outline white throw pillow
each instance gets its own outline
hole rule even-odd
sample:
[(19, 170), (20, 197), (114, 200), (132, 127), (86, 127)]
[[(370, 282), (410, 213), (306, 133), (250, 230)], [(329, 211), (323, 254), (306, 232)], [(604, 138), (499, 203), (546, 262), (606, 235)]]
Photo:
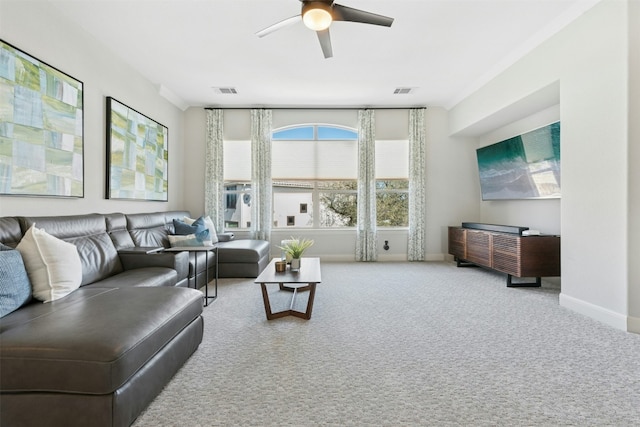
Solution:
[[(210, 237), (212, 243), (217, 243), (219, 239), (218, 239), (216, 230), (214, 225), (213, 222), (209, 216), (208, 216), (203, 217), (203, 218), (205, 226), (209, 231)], [(198, 219), (193, 219), (185, 216), (183, 219), (184, 222), (189, 225), (191, 225)]]
[(203, 243), (198, 241), (194, 233), (187, 235), (168, 235), (171, 247), (199, 246), (203, 246)]
[(82, 279), (82, 266), (76, 246), (50, 235), (43, 230), (37, 229), (34, 224), (26, 233), (16, 248), (21, 253), (32, 288), (33, 297), (44, 302), (50, 302), (68, 295), (80, 286)]

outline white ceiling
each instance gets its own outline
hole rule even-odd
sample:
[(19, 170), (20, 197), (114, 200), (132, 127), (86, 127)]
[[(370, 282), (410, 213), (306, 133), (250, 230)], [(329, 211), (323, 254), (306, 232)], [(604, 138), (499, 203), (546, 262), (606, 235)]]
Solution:
[[(334, 58), (324, 59), (315, 33), (299, 22), (262, 38), (255, 36), (256, 32), (281, 20), (300, 13), (301, 3), (297, 0), (48, 0), (155, 84), (162, 95), (184, 109), (188, 106), (286, 106), (309, 107), (339, 106), (442, 106), (449, 108), (534, 47), (595, 4), (597, 0), (337, 0), (339, 4), (396, 18), (391, 28), (348, 22), (334, 22), (330, 28)], [(235, 87), (238, 95), (218, 94), (213, 87)], [(410, 95), (393, 95), (396, 87), (415, 88)]]

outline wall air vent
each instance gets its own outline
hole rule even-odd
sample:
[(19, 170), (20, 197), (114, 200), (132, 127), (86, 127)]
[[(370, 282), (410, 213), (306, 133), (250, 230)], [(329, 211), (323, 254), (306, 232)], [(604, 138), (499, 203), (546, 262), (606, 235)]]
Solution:
[(236, 88), (232, 87), (214, 87), (214, 89), (217, 93), (222, 94), (228, 94), (233, 95), (238, 94), (238, 92)]
[(409, 94), (412, 93), (412, 92), (414, 88), (401, 87), (395, 89), (394, 92), (395, 95)]

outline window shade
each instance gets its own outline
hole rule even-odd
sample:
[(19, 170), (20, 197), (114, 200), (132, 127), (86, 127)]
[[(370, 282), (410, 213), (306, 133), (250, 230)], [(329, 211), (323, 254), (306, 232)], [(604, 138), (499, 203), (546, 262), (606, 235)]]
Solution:
[(224, 141), (223, 145), (224, 153), (224, 181), (251, 181), (251, 141)]
[(324, 140), (322, 141), (272, 141), (272, 179), (357, 179), (357, 141), (344, 141)]
[[(272, 142), (272, 178), (277, 179), (357, 179), (357, 141), (328, 140), (318, 141), (297, 141), (281, 140)], [(400, 140), (383, 140), (376, 142), (376, 178), (381, 179), (408, 179), (408, 141)], [(229, 181), (251, 181), (251, 141), (224, 141), (224, 180)]]
[(375, 174), (377, 179), (408, 179), (409, 161), (409, 142), (406, 140), (378, 140), (375, 144)]

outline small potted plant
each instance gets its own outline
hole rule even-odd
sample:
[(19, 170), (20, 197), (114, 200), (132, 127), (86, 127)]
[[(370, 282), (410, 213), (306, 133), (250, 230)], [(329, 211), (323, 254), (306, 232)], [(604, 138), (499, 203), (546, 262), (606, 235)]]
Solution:
[(300, 259), (303, 255), (306, 250), (314, 244), (313, 240), (308, 239), (292, 238), (291, 239), (283, 242), (283, 246), (277, 246), (283, 250), (287, 257), (288, 260), (290, 258), (291, 271), (298, 271), (300, 268)]

